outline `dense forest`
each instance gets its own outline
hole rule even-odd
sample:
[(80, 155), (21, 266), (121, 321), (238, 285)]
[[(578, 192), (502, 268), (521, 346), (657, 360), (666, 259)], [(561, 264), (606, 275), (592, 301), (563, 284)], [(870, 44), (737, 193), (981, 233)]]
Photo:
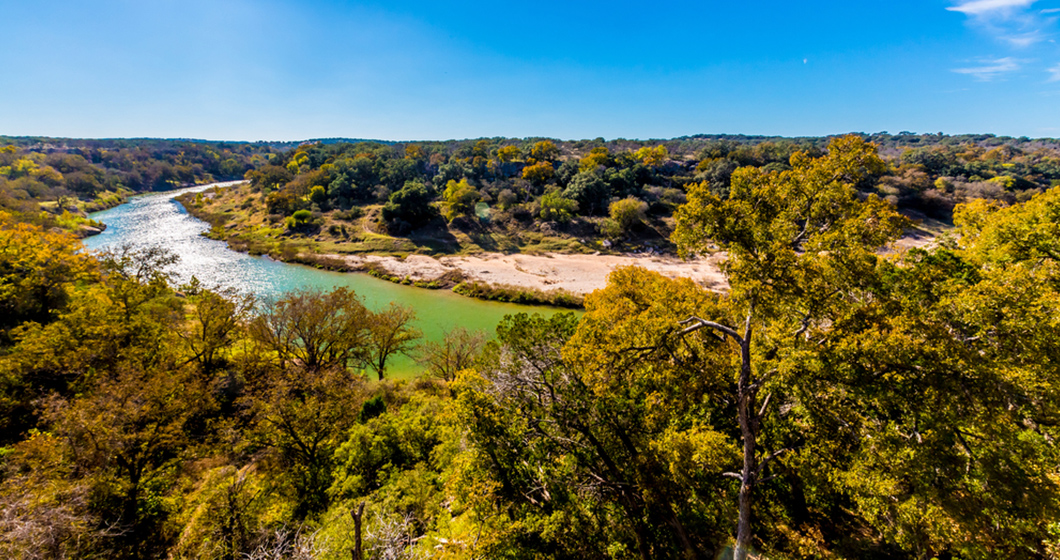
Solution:
[[(480, 201), (535, 224), (589, 223), (606, 228), (621, 200), (671, 221), (669, 243), (684, 256), (725, 250), (726, 294), (633, 267), (614, 271), (607, 287), (586, 297), (584, 315), (510, 315), (489, 335), (454, 328), (443, 341), (421, 344), (404, 307), (368, 310), (352, 291), (295, 292), (268, 303), (196, 283), (172, 286), (173, 257), (160, 248), (87, 254), (76, 239), (23, 204), (56, 195), (13, 187), (41, 181), (46, 167), (70, 178), (43, 148), (6, 147), (1, 187), (11, 194), (0, 216), (0, 550), (7, 558), (204, 558), (229, 559), (419, 558), (1055, 558), (1060, 552), (1060, 338), (1060, 148), (1052, 141), (900, 135), (799, 140), (697, 137), (663, 142), (504, 140), (404, 144), (317, 142), (282, 151), (269, 145), (241, 160), (256, 196), (295, 231), (306, 222), (371, 201), (392, 233), (409, 236), (425, 218), (485, 228), (473, 210)], [(952, 220), (953, 229), (925, 249), (883, 251), (910, 226), (910, 211)], [(417, 356), (424, 372), (409, 382), (388, 379), (386, 361), (398, 352)], [(78, 153), (102, 178), (128, 176)], [(188, 182), (229, 176), (205, 168)]]

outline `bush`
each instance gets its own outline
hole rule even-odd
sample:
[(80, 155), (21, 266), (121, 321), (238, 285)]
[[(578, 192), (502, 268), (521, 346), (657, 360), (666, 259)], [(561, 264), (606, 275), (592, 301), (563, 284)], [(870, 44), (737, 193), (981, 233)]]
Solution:
[(561, 196), (558, 192), (550, 191), (542, 196), (539, 202), (540, 207), (539, 214), (540, 219), (544, 221), (555, 221), (563, 223), (569, 222), (578, 209), (578, 202)]
[(621, 233), (627, 233), (640, 224), (644, 222), (647, 210), (647, 203), (634, 197), (628, 197), (625, 199), (619, 200), (611, 203), (609, 207), (610, 218), (615, 224)]
[(408, 181), (402, 189), (390, 195), (389, 199), (382, 209), (382, 216), (389, 230), (393, 233), (403, 233), (425, 225), (436, 216), (437, 211), (431, 204), (431, 194), (423, 183), (416, 181)]

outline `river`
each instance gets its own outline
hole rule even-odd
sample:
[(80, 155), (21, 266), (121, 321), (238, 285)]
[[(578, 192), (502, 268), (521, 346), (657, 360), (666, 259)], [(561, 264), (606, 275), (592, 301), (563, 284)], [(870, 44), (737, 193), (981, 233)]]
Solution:
[[(417, 317), (415, 325), (424, 333), (425, 340), (440, 340), (445, 332), (458, 326), (491, 334), (504, 315), (525, 312), (551, 315), (561, 310), (476, 300), (457, 295), (447, 290), (429, 290), (391, 283), (364, 274), (332, 272), (301, 265), (284, 263), (265, 257), (256, 257), (230, 250), (224, 242), (206, 238), (202, 234), (209, 230), (208, 224), (191, 216), (174, 198), (186, 192), (199, 192), (217, 185), (226, 186), (234, 183), (218, 183), (138, 196), (117, 207), (91, 214), (90, 218), (103, 222), (107, 226), (103, 233), (84, 239), (85, 247), (94, 250), (102, 250), (127, 244), (140, 247), (161, 246), (175, 253), (180, 259), (173, 269), (178, 284), (186, 282), (194, 276), (206, 286), (228, 287), (266, 299), (277, 297), (287, 291), (304, 288), (325, 290), (344, 285), (355, 291), (369, 308), (379, 310), (394, 301), (415, 309)], [(410, 377), (418, 371), (416, 363), (406, 356), (397, 356), (387, 372), (397, 377)]]

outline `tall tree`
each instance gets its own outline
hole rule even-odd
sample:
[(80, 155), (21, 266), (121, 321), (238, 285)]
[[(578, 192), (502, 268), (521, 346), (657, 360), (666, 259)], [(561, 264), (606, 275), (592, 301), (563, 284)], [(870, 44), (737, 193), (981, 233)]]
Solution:
[[(688, 204), (678, 211), (674, 239), (683, 254), (708, 251), (716, 247), (728, 253), (723, 268), (730, 286), (729, 304), (743, 319), (736, 324), (692, 315), (683, 322), (685, 335), (705, 328), (730, 341), (736, 357), (735, 386), (736, 414), (742, 442), (742, 468), (731, 476), (740, 481), (739, 508), (734, 559), (746, 559), (753, 540), (752, 518), (756, 491), (771, 462), (793, 449), (784, 445), (762, 450), (759, 440), (764, 423), (773, 412), (769, 407), (771, 394), (791, 381), (778, 366), (787, 353), (795, 351), (810, 327), (829, 320), (829, 312), (858, 300), (865, 281), (872, 277), (878, 258), (875, 251), (901, 233), (904, 220), (886, 203), (873, 196), (860, 200), (855, 185), (885, 168), (874, 146), (852, 136), (833, 140), (826, 156), (814, 159), (801, 152), (791, 157), (791, 171), (768, 172), (755, 168), (742, 168), (733, 174), (730, 197), (724, 200), (712, 194), (706, 183), (691, 187)], [(767, 396), (760, 401), (759, 396), (764, 390)]]
[(378, 376), (379, 380), (384, 380), (387, 362), (396, 354), (407, 354), (413, 350), (415, 341), (422, 337), (422, 333), (412, 325), (416, 316), (414, 311), (409, 307), (392, 302), (387, 309), (372, 314), (368, 331), (365, 362)]

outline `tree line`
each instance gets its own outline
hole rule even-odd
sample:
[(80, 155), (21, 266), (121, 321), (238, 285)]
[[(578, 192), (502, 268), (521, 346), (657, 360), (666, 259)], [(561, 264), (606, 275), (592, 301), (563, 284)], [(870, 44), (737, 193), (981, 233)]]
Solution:
[(1058, 362), (1060, 189), (1049, 189), (1020, 202), (977, 200), (955, 207), (956, 232), (927, 248), (881, 253), (908, 225), (889, 200), (859, 189), (888, 166), (875, 144), (844, 136), (819, 151), (794, 152), (785, 169), (745, 166), (735, 170), (724, 193), (700, 181), (675, 212), (674, 244), (687, 255), (724, 250), (727, 294), (636, 268), (616, 269), (606, 288), (587, 296), (585, 315), (508, 316), (491, 339), (459, 330), (419, 351), (425, 374), (407, 382), (384, 379), (387, 341), (403, 340), (407, 352), (416, 335), (379, 336), (400, 307), (368, 311), (349, 290), (291, 294), (265, 305), (193, 284), (177, 290), (167, 281), (165, 252), (87, 255), (70, 236), (6, 218), (0, 230), (0, 302), (6, 319), (0, 368), (3, 447), (0, 453), (0, 550), (15, 558), (348, 558), (359, 552), (364, 558), (753, 558), (1052, 558), (1058, 549)]
[(241, 179), (247, 171), (265, 164), (273, 149), (264, 145), (240, 143), (151, 140), (85, 140), (0, 137), (0, 209), (19, 215), (19, 220), (72, 230), (83, 222), (84, 212), (117, 205), (129, 194), (173, 189), (182, 186), (217, 181)]
[[(694, 185), (706, 184), (717, 196), (727, 196), (735, 170), (748, 166), (776, 172), (792, 171), (791, 156), (799, 152), (820, 156), (825, 153), (830, 138), (772, 138), (733, 136), (699, 136), (657, 141), (516, 139), (500, 138), (459, 141), (402, 143), (307, 143), (271, 157), (269, 163), (248, 172), (246, 177), (261, 195), (260, 208), (278, 221), (286, 218), (292, 233), (324, 224), (324, 215), (361, 217), (365, 208), (381, 205), (377, 218), (383, 230), (402, 237), (414, 231), (451, 228), (468, 231), (557, 229), (578, 236), (595, 235), (614, 240), (646, 231), (645, 225), (655, 223), (668, 235), (671, 217)], [(950, 222), (955, 204), (979, 199), (1021, 202), (1060, 183), (1060, 146), (1055, 141), (1005, 138), (983, 135), (946, 136), (880, 133), (861, 137), (875, 141), (886, 164), (861, 178), (857, 190), (882, 197), (906, 212)]]

